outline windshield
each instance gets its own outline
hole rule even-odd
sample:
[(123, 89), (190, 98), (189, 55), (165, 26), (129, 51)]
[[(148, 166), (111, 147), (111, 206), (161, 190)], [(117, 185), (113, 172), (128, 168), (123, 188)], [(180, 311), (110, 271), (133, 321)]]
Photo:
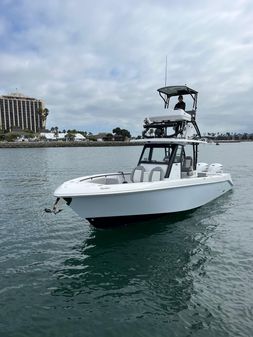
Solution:
[(160, 146), (158, 145), (154, 146), (149, 146), (145, 147), (141, 157), (140, 159), (140, 163), (168, 163), (170, 159), (174, 146), (170, 145), (165, 146), (163, 145)]

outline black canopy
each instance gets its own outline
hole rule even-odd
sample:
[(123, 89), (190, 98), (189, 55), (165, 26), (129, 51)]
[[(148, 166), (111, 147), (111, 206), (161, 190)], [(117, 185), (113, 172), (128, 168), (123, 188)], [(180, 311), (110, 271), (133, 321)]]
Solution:
[(186, 86), (169, 86), (165, 87), (158, 89), (158, 92), (161, 93), (168, 95), (166, 96), (169, 97), (183, 95), (189, 94), (194, 95), (198, 93), (198, 92)]

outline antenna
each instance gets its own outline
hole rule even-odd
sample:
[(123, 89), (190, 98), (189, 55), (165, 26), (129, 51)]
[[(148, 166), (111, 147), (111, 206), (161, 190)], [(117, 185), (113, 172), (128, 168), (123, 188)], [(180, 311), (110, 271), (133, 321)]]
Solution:
[(167, 83), (167, 56), (166, 54), (165, 68), (165, 87)]

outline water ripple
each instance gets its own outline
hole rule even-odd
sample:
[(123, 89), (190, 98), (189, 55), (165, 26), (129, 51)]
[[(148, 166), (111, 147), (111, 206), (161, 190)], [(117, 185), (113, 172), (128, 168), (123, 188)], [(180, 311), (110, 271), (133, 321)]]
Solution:
[[(42, 210), (52, 204), (52, 192), (63, 181), (77, 176), (92, 173), (101, 168), (106, 171), (117, 171), (121, 167), (130, 168), (137, 160), (138, 148), (116, 148), (35, 149), (1, 150), (0, 171), (1, 210), (0, 219), (0, 292), (1, 306), (0, 335), (5, 337), (74, 336), (138, 336), (192, 336), (243, 337), (252, 335), (253, 299), (252, 243), (253, 233), (253, 217), (249, 185), (253, 182), (252, 159), (243, 155), (252, 151), (252, 144), (237, 144), (214, 147), (204, 154), (202, 161), (208, 161), (218, 157), (232, 173), (235, 185), (233, 192), (193, 212), (124, 228), (105, 231), (94, 230), (86, 222), (81, 220), (68, 208), (56, 216), (44, 214)], [(235, 150), (238, 155), (237, 163), (233, 160)], [(107, 162), (111, 155), (118, 160)]]

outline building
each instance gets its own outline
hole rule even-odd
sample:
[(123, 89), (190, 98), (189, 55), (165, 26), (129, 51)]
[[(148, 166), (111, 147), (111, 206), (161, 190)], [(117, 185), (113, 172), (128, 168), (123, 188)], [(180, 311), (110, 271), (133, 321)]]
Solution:
[(13, 94), (5, 95), (0, 96), (0, 130), (6, 131), (21, 130), (28, 130), (32, 131), (37, 132), (45, 128), (46, 117), (48, 113), (48, 110), (44, 108), (42, 100), (37, 99), (29, 97), (23, 95), (18, 93)]
[[(68, 133), (64, 132), (41, 132), (40, 135), (41, 138), (42, 136), (45, 140), (49, 141), (66, 140), (71, 140), (69, 139), (68, 138)], [(75, 133), (74, 135), (73, 133), (73, 141), (84, 141), (87, 139), (83, 135), (79, 133)]]

